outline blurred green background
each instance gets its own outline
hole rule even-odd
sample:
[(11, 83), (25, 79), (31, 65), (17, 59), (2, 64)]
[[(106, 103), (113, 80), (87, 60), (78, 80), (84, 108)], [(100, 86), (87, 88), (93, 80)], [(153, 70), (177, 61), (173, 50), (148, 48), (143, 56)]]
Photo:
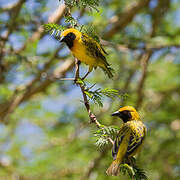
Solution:
[[(94, 134), (97, 130), (96, 126), (89, 123), (89, 118), (83, 103), (80, 89), (71, 81), (65, 81), (51, 80), (52, 76), (65, 77), (74, 77), (74, 60), (68, 49), (52, 37), (43, 31), (42, 25), (48, 22), (66, 25), (64, 17), (67, 10), (63, 2), (56, 0), (0, 0), (0, 7), (0, 180), (104, 180), (129, 179), (125, 176), (108, 177), (105, 172), (112, 160), (110, 145), (100, 148), (95, 145)], [(89, 84), (97, 83), (96, 88), (113, 88), (118, 90), (122, 95), (127, 94), (124, 98), (103, 99), (104, 106), (100, 107), (91, 101), (91, 106), (99, 121), (105, 125), (121, 125), (122, 121), (109, 115), (123, 105), (131, 105), (137, 108), (148, 129), (147, 137), (142, 151), (137, 158), (138, 165), (145, 170), (150, 180), (180, 180), (180, 74), (180, 0), (114, 0), (110, 1), (104, 0), (99, 3), (98, 11), (84, 8), (71, 7), (72, 16), (81, 24), (88, 25), (93, 24), (95, 30), (102, 39), (102, 43), (109, 54), (106, 58), (115, 70), (114, 80), (108, 79), (100, 69), (93, 71), (87, 79)], [(81, 65), (81, 75), (87, 71), (87, 66)], [(82, 0), (78, 2), (87, 2)]]

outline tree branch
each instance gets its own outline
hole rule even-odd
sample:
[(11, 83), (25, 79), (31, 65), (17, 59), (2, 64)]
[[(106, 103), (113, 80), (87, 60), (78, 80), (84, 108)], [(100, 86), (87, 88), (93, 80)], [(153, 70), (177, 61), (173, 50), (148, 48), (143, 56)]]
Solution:
[(12, 11), (18, 6), (19, 6), (20, 1), (15, 2), (17, 3), (13, 3), (6, 5), (8, 6), (2, 7), (1, 6), (0, 11)]
[[(167, 44), (169, 45), (163, 44), (165, 45), (161, 44), (153, 44), (139, 40), (141, 41), (138, 41), (144, 43), (144, 46), (142, 47), (136, 46), (138, 45), (126, 44), (117, 44), (110, 42), (106, 40), (102, 40), (101, 38), (101, 44), (104, 46), (109, 46), (119, 51), (126, 52), (134, 50), (142, 50), (146, 51), (147, 50), (151, 50), (155, 51), (160, 50), (166, 48), (180, 48), (180, 45), (178, 44)], [(154, 33), (152, 32), (151, 32), (152, 34)]]
[(7, 31), (6, 32), (3, 37), (0, 37), (0, 82), (3, 82), (4, 80), (4, 73), (3, 73), (5, 69), (6, 69), (4, 64), (2, 63), (2, 59), (4, 55), (4, 50), (3, 50), (7, 41), (8, 41), (10, 35), (13, 31), (15, 27), (16, 20), (19, 14), (23, 4), (24, 4), (25, 0), (19, 0), (13, 7), (11, 15), (10, 20), (8, 23)]
[(117, 15), (117, 19), (113, 24), (111, 29), (103, 35), (103, 38), (107, 39), (111, 38), (114, 34), (125, 28), (133, 19), (138, 12), (143, 8), (147, 6), (148, 6), (148, 5), (150, 1), (151, 0), (141, 0), (137, 3), (135, 3), (129, 8), (122, 13)]
[[(43, 26), (40, 26), (37, 30), (37, 31), (32, 34), (32, 35), (28, 40), (27, 38), (27, 42), (23, 44), (25, 45), (23, 46), (15, 52), (18, 53), (19, 53), (26, 49), (27, 44), (30, 43), (31, 43), (43, 37), (44, 33), (44, 29)], [(59, 6), (53, 14), (49, 17), (47, 22), (50, 23), (57, 23), (61, 20), (66, 9), (66, 6), (63, 4)]]
[[(143, 99), (143, 90), (145, 82), (145, 80), (147, 76), (147, 71), (150, 58), (152, 56), (153, 52), (153, 50), (151, 49), (147, 49), (145, 54), (143, 56), (141, 60), (142, 68), (142, 74), (139, 81), (137, 90), (138, 98), (136, 104), (136, 109), (137, 109), (141, 106)], [(152, 14), (152, 29), (150, 35), (149, 35), (151, 38), (155, 36), (158, 25), (160, 22), (159, 20), (163, 18), (163, 16), (168, 9), (170, 4), (170, 1), (168, 0), (162, 1), (164, 0), (159, 0), (157, 5)]]
[(64, 77), (67, 72), (71, 69), (72, 69), (73, 65), (74, 65), (73, 60), (69, 59), (71, 60), (66, 60), (60, 67), (56, 68), (52, 74), (48, 76), (47, 77), (45, 80), (37, 85), (36, 86), (34, 82), (37, 80), (35, 78), (22, 89), (26, 91), (24, 92), (22, 92), (17, 95), (15, 93), (14, 95), (9, 101), (0, 105), (0, 121), (4, 122), (8, 122), (8, 118), (9, 114), (13, 112), (18, 106), (20, 104), (23, 102), (27, 101), (29, 99), (35, 94), (42, 92), (52, 83), (58, 78)]
[(142, 57), (141, 62), (142, 69), (142, 73), (141, 77), (139, 81), (137, 90), (138, 98), (136, 102), (136, 109), (137, 109), (141, 106), (143, 98), (143, 91), (145, 80), (147, 76), (147, 71), (150, 58), (153, 52), (151, 51), (153, 50), (151, 50), (147, 51)]

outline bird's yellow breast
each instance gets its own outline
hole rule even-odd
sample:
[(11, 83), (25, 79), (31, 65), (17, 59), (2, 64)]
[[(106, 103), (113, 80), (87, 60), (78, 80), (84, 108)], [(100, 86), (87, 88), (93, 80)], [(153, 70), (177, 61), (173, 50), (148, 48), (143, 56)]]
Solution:
[(88, 52), (86, 47), (83, 43), (81, 39), (77, 40), (76, 38), (73, 43), (73, 48), (72, 46), (71, 51), (76, 58), (82, 62), (88, 65), (93, 67), (97, 67), (98, 64), (96, 59), (90, 56), (89, 52)]

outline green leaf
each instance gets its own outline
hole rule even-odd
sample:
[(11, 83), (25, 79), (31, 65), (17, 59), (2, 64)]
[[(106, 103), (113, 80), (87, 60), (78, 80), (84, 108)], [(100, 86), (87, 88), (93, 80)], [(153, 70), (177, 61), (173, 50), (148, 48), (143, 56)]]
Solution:
[(76, 27), (78, 25), (78, 21), (71, 16), (65, 16), (65, 22), (67, 23), (69, 23), (73, 26), (71, 27)]
[(84, 91), (85, 94), (90, 98), (92, 98), (92, 93), (91, 95), (88, 91)]
[(49, 24), (44, 24), (44, 28), (46, 32), (49, 32), (49, 34), (59, 40), (60, 39), (60, 35), (61, 31), (64, 31), (65, 29), (66, 28), (62, 26), (57, 24), (51, 23), (47, 23)]
[(109, 127), (102, 125), (99, 127), (102, 129), (98, 129), (94, 134), (94, 135), (96, 138), (96, 145), (100, 147), (103, 145), (103, 146), (109, 144), (108, 138), (110, 137), (110, 138), (114, 139), (116, 136), (119, 130), (115, 127), (113, 127), (107, 126)]
[(101, 147), (106, 145), (110, 142), (108, 140), (102, 137), (101, 137), (96, 141), (96, 145), (99, 147)]

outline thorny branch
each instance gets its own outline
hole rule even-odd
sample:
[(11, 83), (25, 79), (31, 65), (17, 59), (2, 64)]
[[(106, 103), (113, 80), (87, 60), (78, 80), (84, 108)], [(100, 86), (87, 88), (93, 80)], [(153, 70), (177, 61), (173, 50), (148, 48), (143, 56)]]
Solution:
[[(96, 117), (91, 110), (89, 102), (87, 96), (85, 92), (86, 89), (84, 83), (79, 83), (76, 81), (75, 80), (76, 86), (77, 84), (80, 88), (83, 96), (84, 104), (88, 113), (90, 119), (90, 123), (92, 123), (96, 124), (97, 128), (102, 129), (104, 129), (97, 119)], [(75, 59), (76, 74), (76, 78), (80, 79), (78, 78), (80, 78), (79, 75), (79, 64), (77, 59)], [(114, 144), (114, 141), (109, 137), (107, 138), (111, 144)]]

